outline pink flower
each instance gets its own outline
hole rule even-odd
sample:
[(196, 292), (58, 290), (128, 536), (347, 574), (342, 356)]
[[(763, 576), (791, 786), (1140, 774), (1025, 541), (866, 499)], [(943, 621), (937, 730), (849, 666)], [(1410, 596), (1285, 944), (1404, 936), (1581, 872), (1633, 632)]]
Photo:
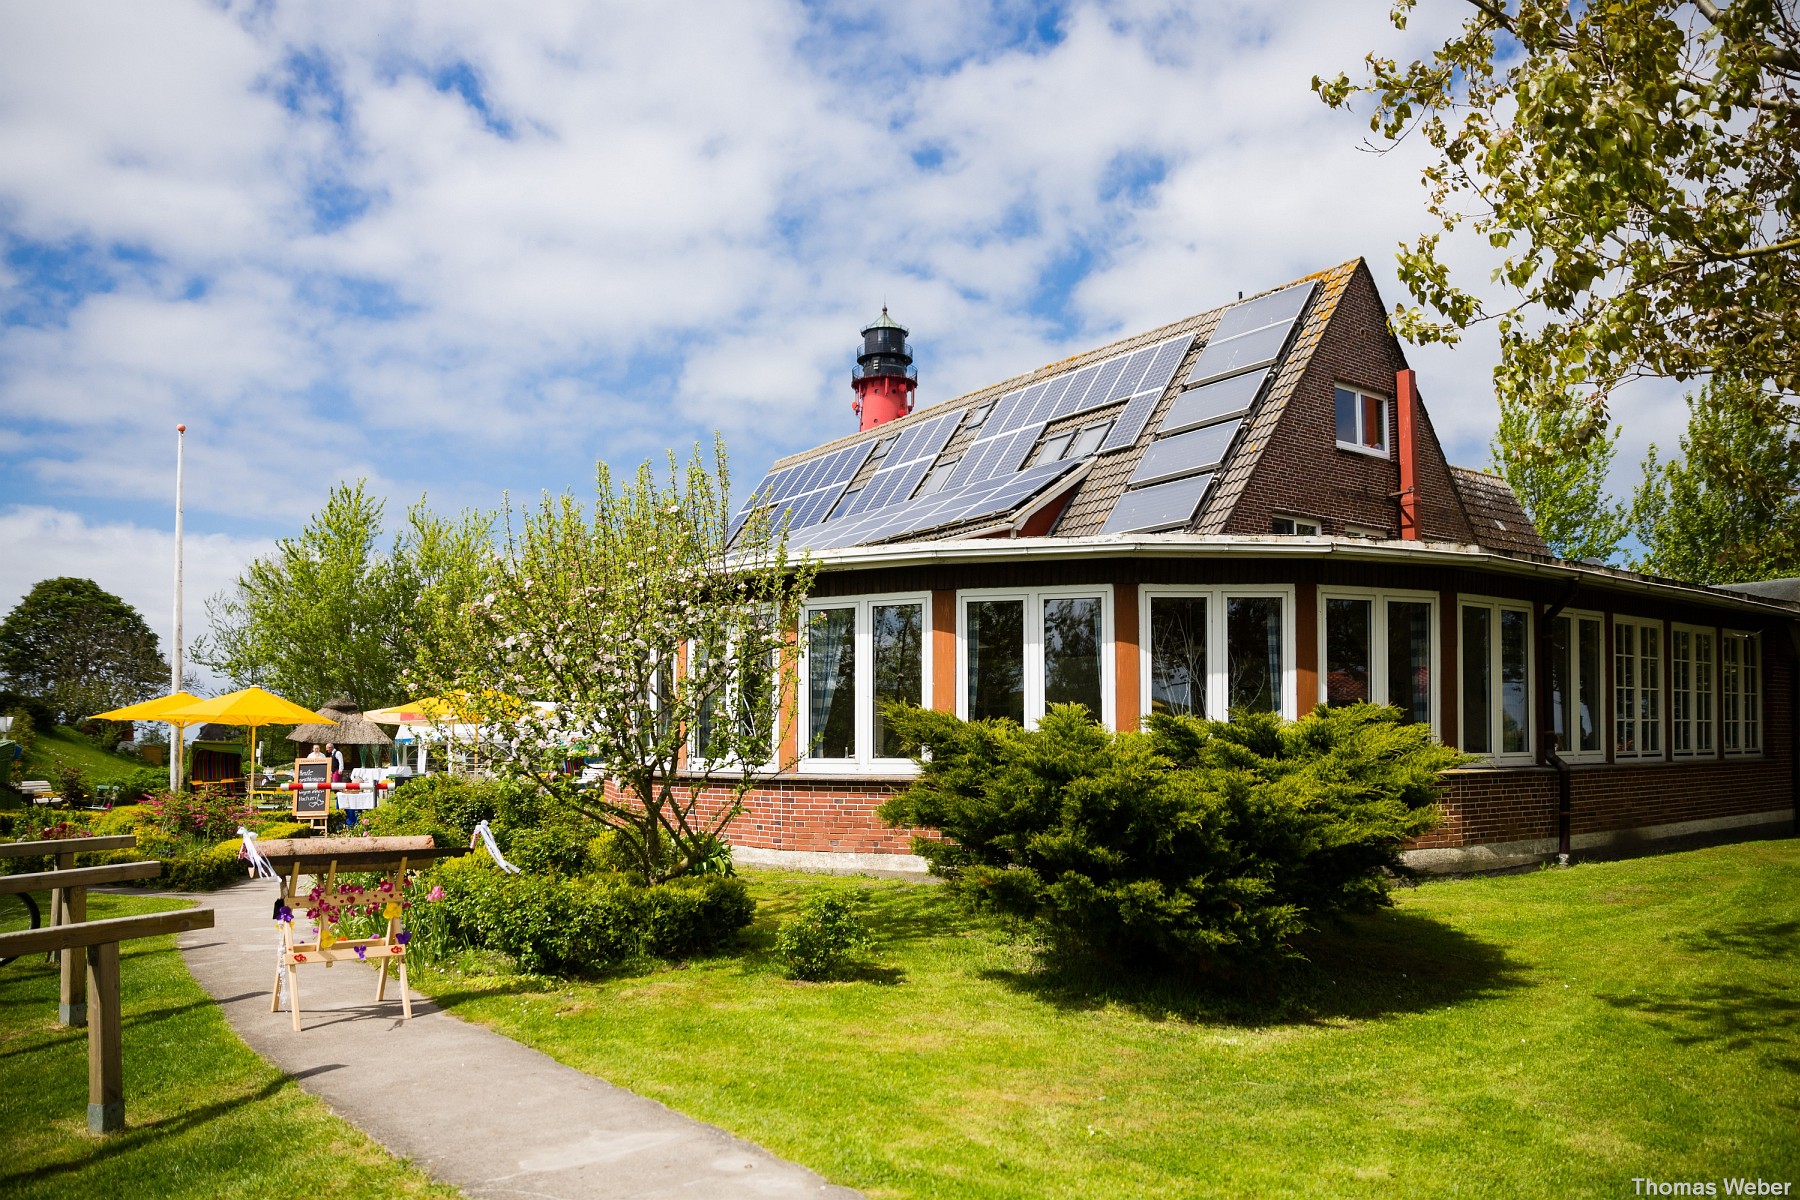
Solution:
[(433, 902), (444, 900), (444, 893), (441, 886), (434, 886), (428, 895), (427, 900)]

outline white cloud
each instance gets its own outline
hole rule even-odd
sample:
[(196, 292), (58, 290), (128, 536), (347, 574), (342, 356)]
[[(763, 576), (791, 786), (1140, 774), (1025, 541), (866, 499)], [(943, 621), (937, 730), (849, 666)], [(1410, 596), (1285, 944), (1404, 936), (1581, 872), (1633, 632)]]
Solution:
[[(91, 522), (72, 512), (39, 506), (21, 506), (0, 511), (0, 594), (0, 613), (11, 610), (38, 581), (67, 576), (87, 578), (136, 608), (159, 638), (165, 655), (173, 644), (174, 532), (132, 524)], [(204, 599), (230, 587), (250, 560), (273, 549), (273, 542), (224, 534), (184, 534), (183, 626), (186, 643), (206, 631)], [(203, 679), (211, 679), (206, 671), (197, 671)]]

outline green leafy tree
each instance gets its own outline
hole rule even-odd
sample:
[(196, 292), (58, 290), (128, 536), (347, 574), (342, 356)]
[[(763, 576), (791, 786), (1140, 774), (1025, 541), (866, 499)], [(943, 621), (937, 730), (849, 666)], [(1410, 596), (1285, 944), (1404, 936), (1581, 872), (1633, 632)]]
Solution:
[(1768, 390), (1720, 376), (1688, 400), (1689, 426), (1680, 442), (1681, 458), (1662, 463), (1653, 444), (1644, 464), (1644, 481), (1636, 493), (1632, 518), (1645, 552), (1633, 565), (1642, 571), (1697, 583), (1731, 583), (1800, 575), (1800, 438), (1770, 412), (1781, 403)]
[[(507, 524), (506, 542), (483, 596), (448, 619), (420, 681), (423, 690), (464, 696), (485, 720), (487, 748), (500, 768), (538, 788), (559, 810), (610, 827), (639, 874), (652, 883), (700, 870), (718, 860), (719, 839), (773, 759), (777, 700), (792, 689), (798, 661), (791, 633), (814, 572), (788, 558), (785, 532), (766, 511), (756, 512), (733, 540), (726, 457), (721, 443), (710, 468), (698, 450), (684, 468), (671, 455), (668, 479), (660, 482), (648, 463), (617, 486), (604, 463), (597, 470), (597, 498), (591, 510), (569, 495), (549, 497)], [(592, 777), (565, 770), (578, 757), (593, 765)]]
[(1366, 705), (1317, 710), (1295, 723), (1266, 714), (1245, 714), (1229, 723), (1153, 714), (1144, 733), (1111, 734), (1094, 723), (1079, 705), (1054, 706), (1034, 731), (1007, 721), (965, 722), (946, 712), (896, 707), (888, 720), (908, 741), (929, 751), (914, 785), (883, 804), (878, 814), (889, 823), (938, 829), (948, 840), (918, 839), (916, 847), (956, 891), (982, 905), (1033, 922), (1053, 945), (1089, 955), (1178, 964), (1217, 970), (1265, 966), (1294, 954), (1294, 939), (1333, 915), (1386, 904), (1391, 878), (1404, 872), (1400, 848), (1438, 823), (1439, 772), (1465, 760), (1419, 724), (1400, 724), (1397, 710)]
[[(1565, 431), (1573, 442), (1594, 434), (1616, 386), (1639, 375), (1694, 379), (1714, 372), (1768, 382), (1790, 397), (1800, 389), (1800, 235), (1800, 27), (1792, 0), (1607, 0), (1469, 0), (1469, 18), (1431, 57), (1404, 65), (1370, 55), (1367, 84), (1314, 78), (1314, 89), (1335, 108), (1372, 95), (1371, 127), (1385, 145), (1421, 136), (1436, 153), (1424, 173), (1429, 215), (1440, 228), (1399, 251), (1399, 274), (1420, 308), (1395, 313), (1395, 329), (1412, 340), (1451, 340), (1473, 323), (1496, 320), (1502, 355), (1495, 377), (1501, 398), (1548, 405), (1582, 397), (1590, 417)], [(1494, 277), (1506, 301), (1492, 308), (1453, 278), (1439, 238), (1466, 226), (1503, 255)], [(1391, 20), (1402, 29), (1417, 0), (1395, 0)]]
[(1582, 419), (1565, 406), (1531, 406), (1514, 398), (1503, 400), (1497, 433), (1491, 447), (1495, 469), (1505, 478), (1551, 550), (1563, 559), (1612, 559), (1631, 526), (1625, 506), (1611, 502), (1606, 486), (1607, 474), (1617, 451), (1620, 430), (1602, 431), (1584, 440), (1570, 438), (1570, 427)]
[(360, 482), (338, 485), (298, 537), (281, 540), (273, 554), (252, 561), (232, 589), (208, 599), (209, 631), (194, 647), (194, 659), (244, 685), (261, 684), (301, 704), (317, 707), (342, 693), (364, 710), (403, 700), (403, 674), (418, 659), (424, 639), (442, 614), (478, 594), (491, 552), (491, 519), (475, 512), (448, 519), (433, 514), (422, 500), (411, 509), (389, 552), (380, 549), (385, 505)]
[(156, 694), (169, 681), (170, 669), (160, 652), (158, 640), (136, 609), (90, 580), (65, 577), (38, 582), (0, 624), (0, 671), (9, 687), (44, 701), (60, 723), (72, 723), (95, 713), (133, 703)]

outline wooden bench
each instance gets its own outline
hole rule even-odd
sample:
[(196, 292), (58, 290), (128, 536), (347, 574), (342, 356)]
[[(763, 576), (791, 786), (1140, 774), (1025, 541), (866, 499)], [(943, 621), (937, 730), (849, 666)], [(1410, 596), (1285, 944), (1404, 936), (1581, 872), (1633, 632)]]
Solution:
[[(321, 963), (329, 969), (335, 962), (362, 961), (379, 964), (375, 1001), (383, 1002), (390, 968), (397, 963), (403, 1018), (412, 1018), (407, 976), (406, 943), (400, 905), (407, 870), (468, 852), (460, 848), (438, 849), (429, 835), (376, 838), (357, 837), (281, 839), (258, 843), (258, 849), (276, 871), (283, 890), (277, 907), (287, 907), (293, 919), (279, 922), (282, 945), (271, 995), (271, 1013), (279, 1012), (284, 982), (287, 987), (293, 1030), (300, 1033), (302, 1024), (297, 971), (300, 966)], [(311, 901), (300, 885), (301, 877), (315, 878), (326, 896), (334, 896), (339, 871), (385, 874), (394, 905), (387, 911), (385, 933), (374, 938), (336, 939), (329, 936), (328, 923), (320, 919), (321, 937), (306, 943), (295, 938), (294, 928)]]
[[(0, 886), (0, 895), (50, 888), (49, 927), (85, 921), (87, 886), (156, 877), (162, 868), (158, 862), (123, 864), (138, 871), (103, 879), (91, 873), (119, 868), (75, 868), (75, 855), (79, 853), (135, 848), (135, 835), (110, 836), (0, 843), (0, 859), (49, 856), (54, 858), (54, 872), (0, 877), (0, 881), (45, 880), (26, 887)], [(58, 1023), (77, 1028), (86, 1023), (86, 971), (81, 955), (70, 949), (62, 954)]]
[[(59, 950), (66, 956), (80, 950), (86, 960), (88, 993), (93, 997), (92, 1020), (88, 1022), (89, 1068), (88, 1126), (96, 1135), (124, 1129), (124, 1113), (119, 942), (214, 926), (214, 912), (209, 909), (189, 909), (0, 934), (0, 954), (22, 955)], [(36, 887), (43, 887), (43, 878), (55, 872), (6, 877), (11, 880), (37, 880)]]
[(60, 796), (54, 792), (51, 784), (44, 780), (25, 780), (18, 783), (19, 790), (27, 796), (34, 804), (43, 805), (54, 804), (60, 800)]

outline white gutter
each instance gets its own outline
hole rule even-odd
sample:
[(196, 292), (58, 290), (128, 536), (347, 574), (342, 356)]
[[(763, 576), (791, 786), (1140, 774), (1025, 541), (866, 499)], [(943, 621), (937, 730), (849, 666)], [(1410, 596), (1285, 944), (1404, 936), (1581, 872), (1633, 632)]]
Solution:
[(1357, 563), (1400, 563), (1443, 568), (1482, 569), (1502, 574), (1558, 580), (1579, 579), (1593, 584), (1665, 599), (1682, 599), (1793, 619), (1800, 618), (1800, 605), (1760, 599), (1738, 592), (1653, 578), (1618, 569), (1571, 562), (1521, 558), (1469, 544), (1326, 537), (1151, 534), (1137, 536), (972, 538), (836, 548), (805, 553), (823, 571), (1014, 561), (1062, 561), (1127, 557), (1151, 558), (1336, 560)]

